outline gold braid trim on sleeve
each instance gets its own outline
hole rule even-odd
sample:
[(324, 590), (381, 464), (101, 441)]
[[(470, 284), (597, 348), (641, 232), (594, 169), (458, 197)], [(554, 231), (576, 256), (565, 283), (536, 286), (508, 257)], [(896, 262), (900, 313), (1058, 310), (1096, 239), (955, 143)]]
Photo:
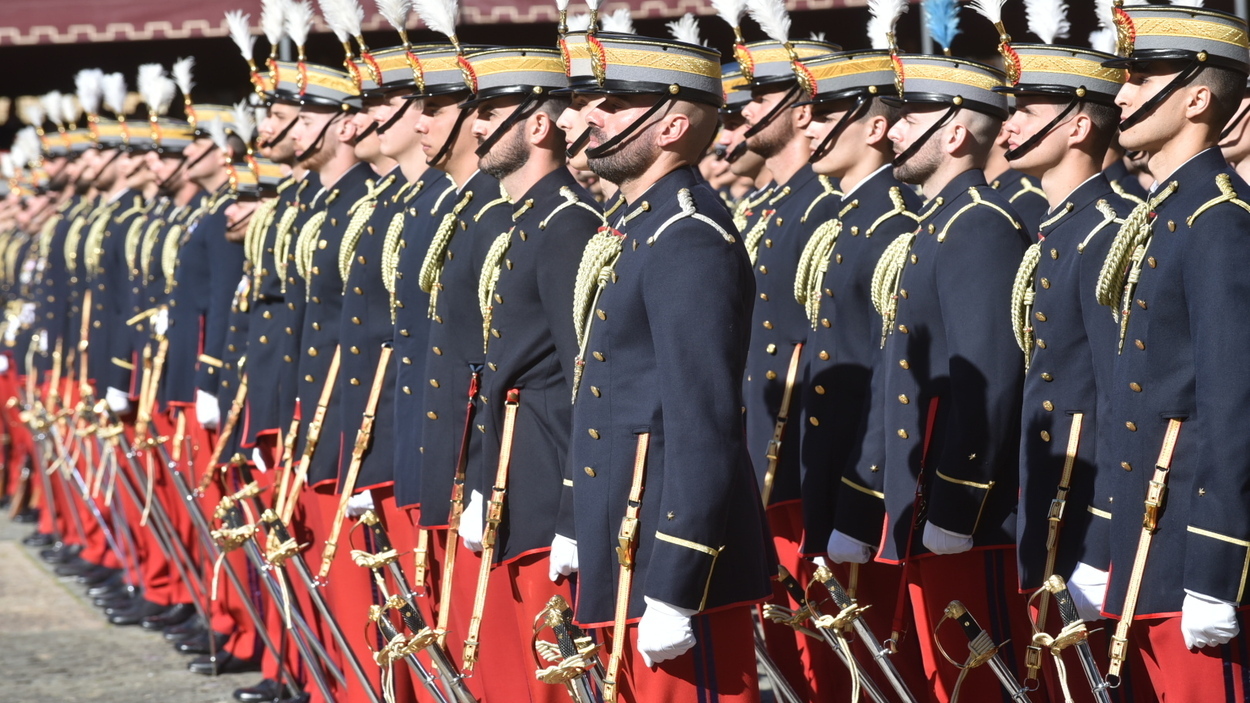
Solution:
[(505, 258), (511, 244), (511, 239), (514, 228), (510, 228), (496, 237), (486, 254), (483, 267), (479, 277), (478, 298), (483, 321), (483, 353), (488, 350), (493, 307), (491, 299), (497, 284)]
[(441, 289), (440, 281), (442, 269), (446, 259), (447, 250), (455, 231), (461, 213), (471, 202), (474, 194), (468, 190), (450, 212), (444, 215), (432, 239), (419, 273), (418, 283), (422, 291), (430, 295), (428, 315), (432, 320), (436, 313), (438, 294)]
[(575, 362), (572, 396), (575, 403), (584, 364), (583, 359), (593, 319), (591, 309), (598, 294), (606, 285), (613, 272), (613, 268), (623, 248), (624, 237), (611, 228), (605, 226), (589, 239), (583, 253), (575, 281), (573, 308), (573, 319), (579, 347), (579, 355)]
[(881, 344), (883, 348), (896, 315), (897, 303), (897, 292), (908, 253), (916, 237), (916, 233), (904, 233), (895, 239), (884, 251), (873, 272), (871, 287), (871, 296), (875, 308), (882, 317), (882, 331)]
[(800, 257), (794, 283), (794, 295), (797, 302), (804, 306), (813, 330), (817, 328), (823, 292), (822, 287), (832, 253), (843, 228), (842, 220), (834, 219), (822, 223), (810, 237)]
[(1026, 372), (1030, 365), (1035, 335), (1030, 319), (1035, 299), (1034, 277), (1041, 257), (1040, 243), (1033, 243), (1025, 252), (1014, 279), (1011, 297), (1011, 317), (1012, 329), (1018, 346), (1024, 354)]
[(182, 242), (183, 224), (175, 224), (170, 229), (162, 245), (161, 258), (161, 266), (163, 275), (165, 279), (165, 291), (166, 295), (172, 294), (178, 262), (178, 255)]

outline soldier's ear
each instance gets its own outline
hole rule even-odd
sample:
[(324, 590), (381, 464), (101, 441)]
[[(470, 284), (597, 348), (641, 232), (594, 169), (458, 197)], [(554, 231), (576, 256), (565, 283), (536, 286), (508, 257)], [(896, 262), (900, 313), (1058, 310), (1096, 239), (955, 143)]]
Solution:
[(681, 141), (691, 128), (691, 121), (689, 116), (683, 112), (675, 110), (670, 112), (661, 119), (656, 134), (657, 145), (663, 147), (671, 146)]
[(1081, 144), (1089, 141), (1094, 131), (1094, 127), (1092, 119), (1086, 114), (1082, 113), (1078, 113), (1070, 122), (1067, 128), (1071, 142), (1075, 144)]
[(796, 130), (803, 130), (812, 122), (812, 110), (810, 104), (791, 107), (792, 113), (792, 117)]
[(1193, 121), (1199, 121), (1203, 115), (1215, 109), (1214, 96), (1210, 87), (1202, 84), (1191, 84), (1185, 91), (1185, 97), (1184, 108), (1186, 117)]
[(891, 124), (884, 116), (876, 115), (867, 118), (867, 128), (865, 136), (865, 141), (868, 146), (876, 146), (884, 143), (888, 141), (888, 134), (891, 128)]

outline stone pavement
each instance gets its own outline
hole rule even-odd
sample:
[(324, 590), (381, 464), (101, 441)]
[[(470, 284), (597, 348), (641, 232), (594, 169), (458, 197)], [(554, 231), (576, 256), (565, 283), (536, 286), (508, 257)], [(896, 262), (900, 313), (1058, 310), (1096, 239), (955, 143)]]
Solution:
[(54, 575), (33, 550), (21, 545), (20, 539), (32, 531), (32, 526), (11, 523), (5, 515), (0, 517), (0, 701), (11, 703), (136, 703), (155, 700), (164, 703), (233, 703), (232, 690), (259, 681), (260, 674), (240, 674), (210, 678), (189, 673), (185, 666), (191, 657), (177, 653), (157, 634), (138, 627), (111, 627), (84, 596), (84, 587)]

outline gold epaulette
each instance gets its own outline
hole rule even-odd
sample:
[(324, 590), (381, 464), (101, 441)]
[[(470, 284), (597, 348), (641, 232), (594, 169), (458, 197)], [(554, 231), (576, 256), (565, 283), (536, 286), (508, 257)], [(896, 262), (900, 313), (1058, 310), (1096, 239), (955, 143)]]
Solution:
[(822, 175), (818, 175), (818, 181), (822, 187), (822, 192), (817, 195), (808, 206), (800, 220), (802, 222), (806, 222), (813, 209), (821, 202), (828, 197), (835, 197), (840, 198), (843, 194), (833, 184), (832, 180), (828, 176)]
[(1028, 369), (1031, 359), (1034, 341), (1034, 331), (1030, 320), (1035, 298), (1034, 278), (1041, 256), (1040, 243), (1034, 243), (1027, 248), (1014, 279), (1011, 297), (1011, 319), (1013, 332), (1018, 346), (1024, 354), (1026, 371)]
[(1220, 173), (1215, 178), (1215, 183), (1221, 194), (1198, 207), (1187, 219), (1187, 225), (1191, 227), (1197, 218), (1211, 208), (1224, 203), (1231, 203), (1250, 213), (1250, 204), (1239, 198), (1232, 184), (1230, 175), (1226, 173)]
[(450, 242), (455, 233), (460, 214), (472, 202), (474, 195), (472, 191), (465, 191), (450, 213), (444, 214), (430, 244), (420, 270), (418, 282), (420, 289), (430, 295), (428, 315), (431, 319), (435, 319), (436, 315), (438, 295), (442, 287), (440, 282), (441, 274)]
[(567, 186), (562, 186), (558, 192), (565, 200), (558, 205), (540, 222), (538, 226), (540, 230), (545, 230), (550, 221), (559, 213), (570, 207), (581, 207), (592, 213), (600, 220), (601, 224), (607, 225), (607, 222), (605, 214), (593, 206), (581, 200), (573, 190), (573, 189)]
[(994, 203), (983, 199), (977, 187), (973, 186), (967, 190), (973, 201), (959, 209), (946, 223), (937, 237), (938, 242), (944, 241), (951, 227), (960, 216), (978, 206), (986, 206), (1001, 214), (1014, 228), (1019, 229), (1020, 225), (1008, 211)]
[(678, 191), (679, 212), (671, 217), (660, 225), (647, 241), (648, 246), (653, 246), (662, 234), (671, 226), (680, 220), (689, 218), (697, 220), (712, 228), (726, 241), (731, 244), (735, 242), (736, 238), (712, 219), (698, 212), (693, 196), (689, 190), (683, 188)]

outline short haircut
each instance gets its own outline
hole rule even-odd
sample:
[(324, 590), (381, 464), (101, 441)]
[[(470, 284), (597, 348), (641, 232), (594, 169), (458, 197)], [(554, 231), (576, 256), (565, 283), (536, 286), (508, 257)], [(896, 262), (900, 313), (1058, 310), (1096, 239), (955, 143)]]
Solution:
[(979, 156), (983, 158), (989, 154), (1000, 132), (1003, 123), (1003, 119), (970, 109), (965, 109), (956, 114), (955, 122), (964, 125), (967, 129), (975, 146), (975, 150)]
[(1084, 102), (1079, 107), (1079, 114), (1086, 114), (1090, 119), (1093, 126), (1093, 132), (1091, 136), (1090, 146), (1095, 153), (1102, 154), (1108, 149), (1116, 136), (1121, 115), (1121, 110), (1117, 105), (1098, 102)]
[(1208, 87), (1213, 95), (1212, 126), (1218, 130), (1222, 129), (1238, 110), (1241, 99), (1245, 96), (1247, 87), (1247, 77), (1244, 73), (1216, 66), (1206, 66), (1190, 81), (1191, 85)]
[(895, 124), (901, 117), (902, 112), (901, 105), (895, 102), (887, 101), (878, 96), (870, 99), (865, 118), (882, 117), (891, 125)]

